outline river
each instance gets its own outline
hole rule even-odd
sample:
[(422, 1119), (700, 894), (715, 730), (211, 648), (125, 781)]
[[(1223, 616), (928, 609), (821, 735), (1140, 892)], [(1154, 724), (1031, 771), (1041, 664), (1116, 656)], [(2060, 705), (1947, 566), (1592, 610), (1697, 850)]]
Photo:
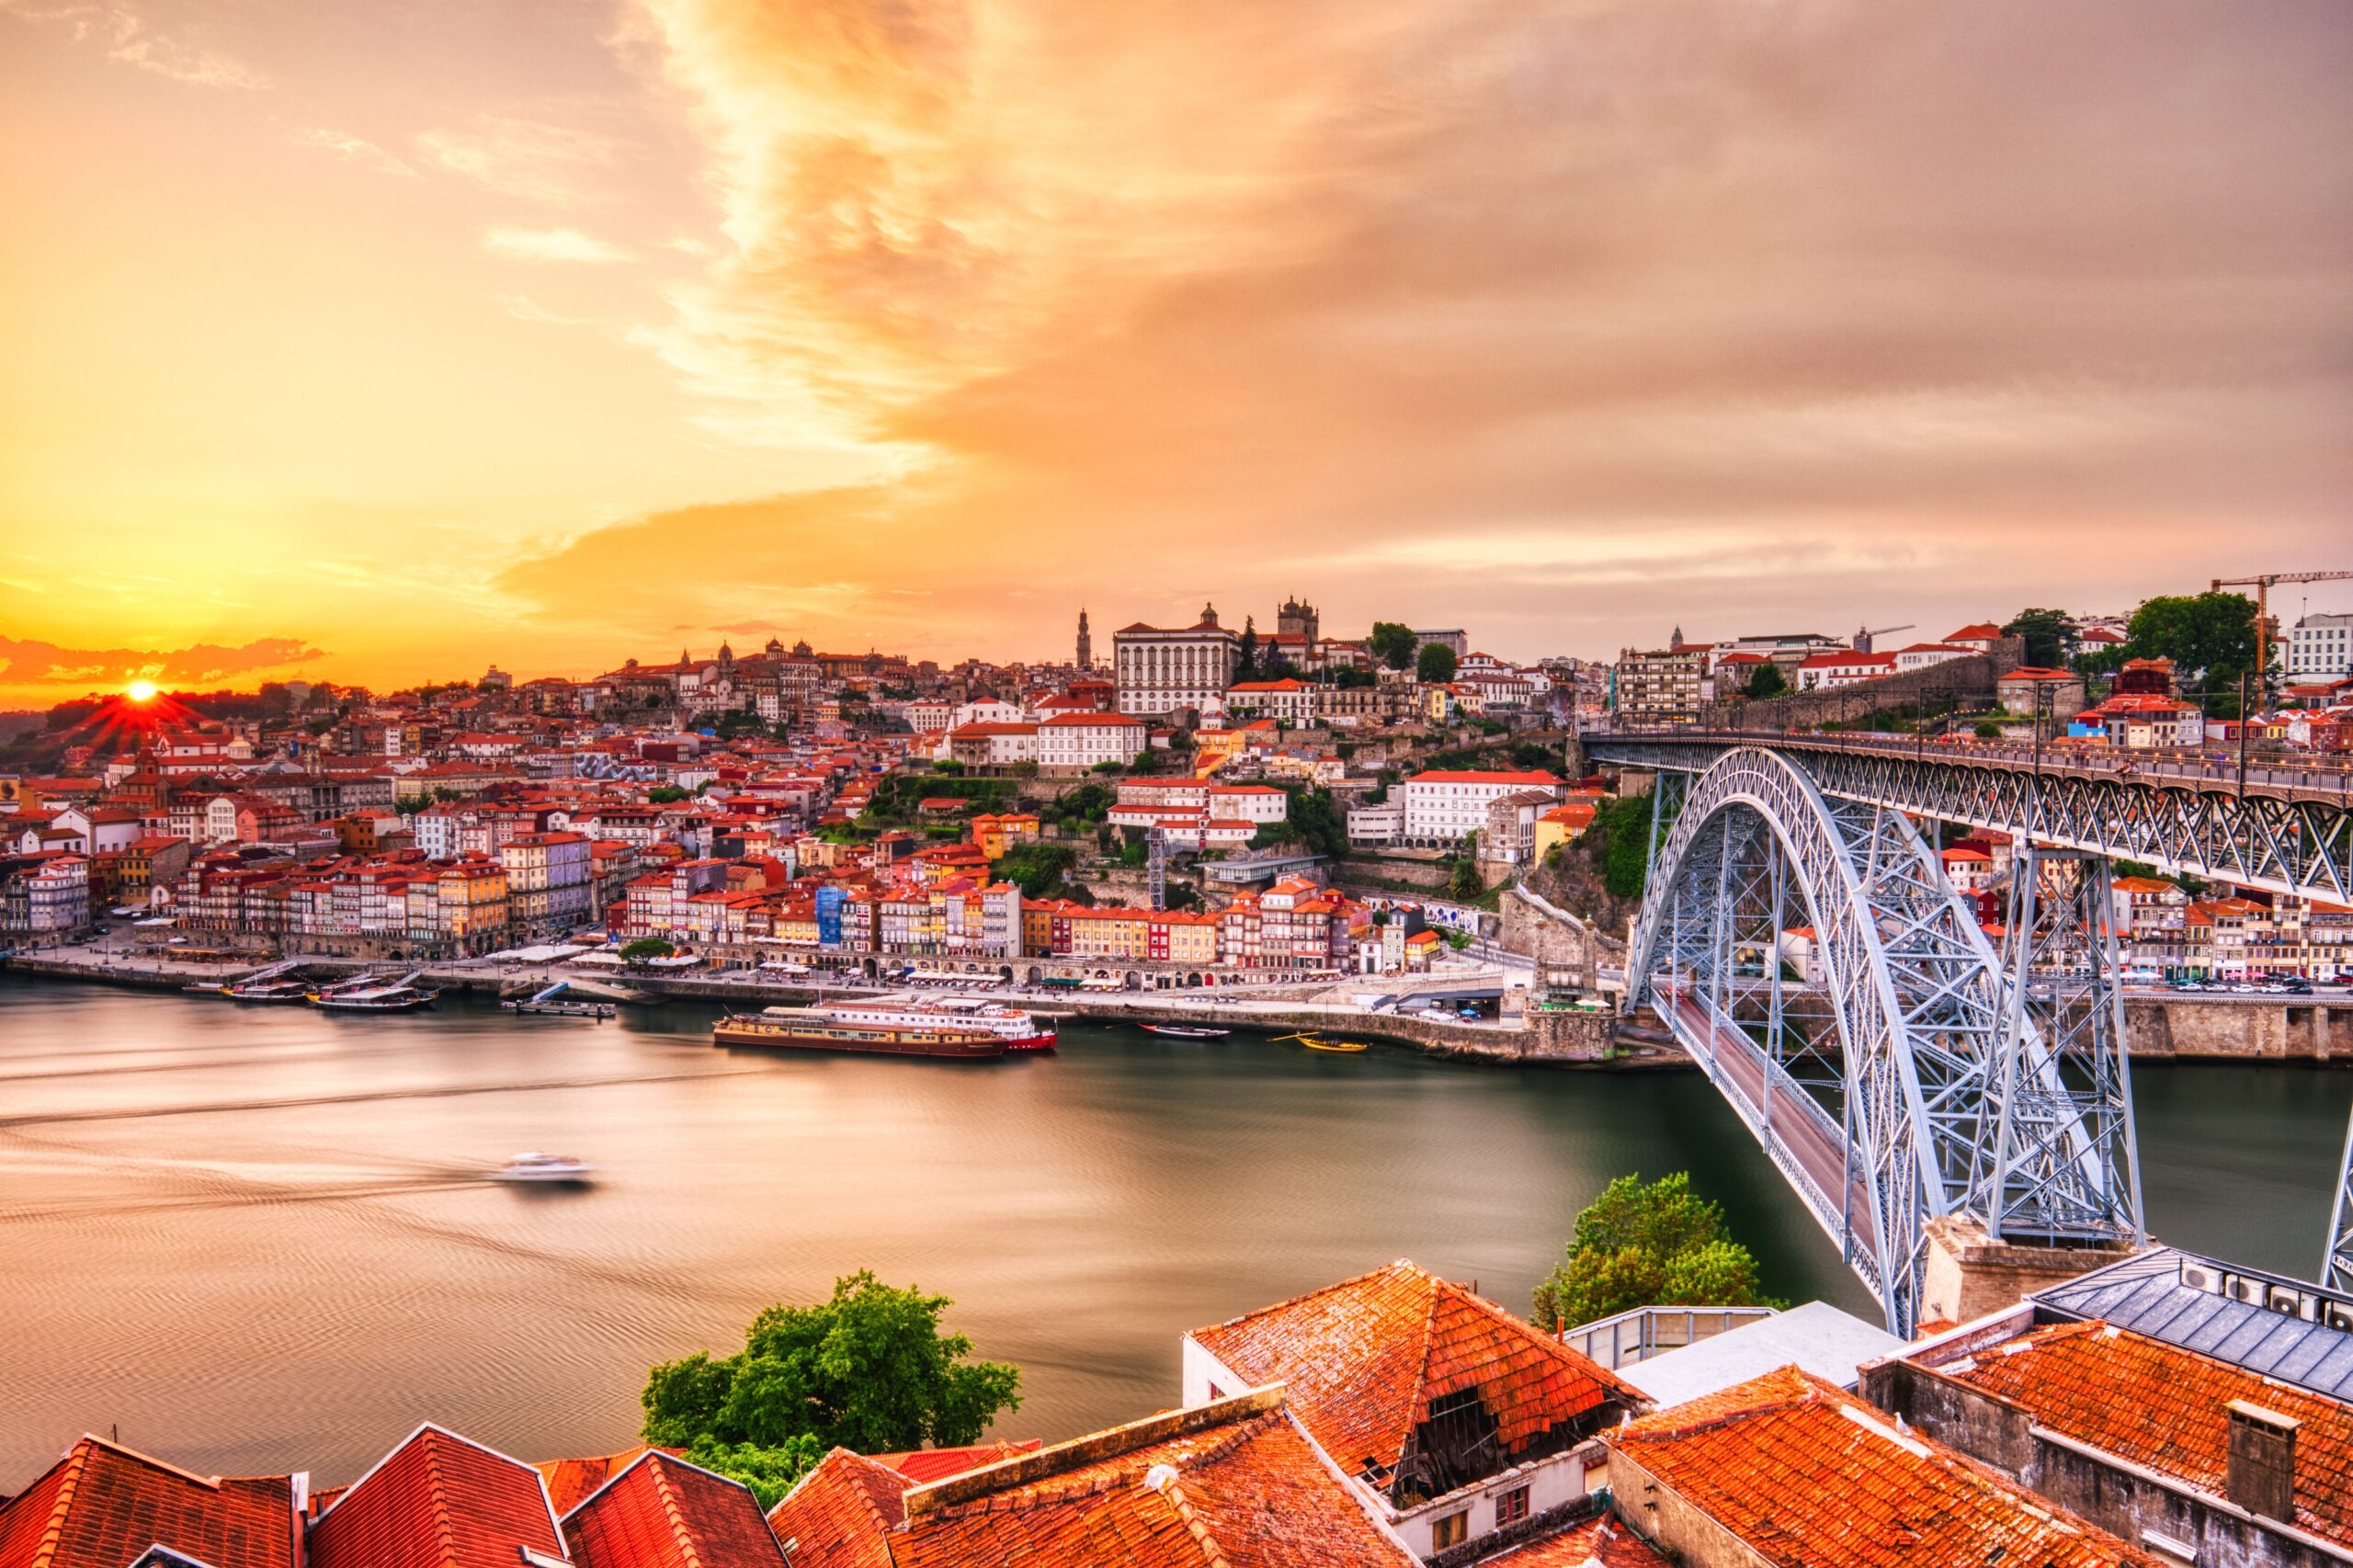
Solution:
[[(428, 1417), (524, 1458), (608, 1451), (632, 1441), (645, 1368), (699, 1348), (730, 1352), (760, 1306), (824, 1296), (835, 1277), (861, 1267), (954, 1298), (949, 1319), (985, 1356), (1022, 1367), (1027, 1401), (997, 1431), (1054, 1438), (1162, 1409), (1178, 1398), (1178, 1334), (1405, 1256), (1517, 1308), (1558, 1256), (1577, 1210), (1615, 1174), (1687, 1169), (1761, 1260), (1770, 1290), (1874, 1314), (1869, 1300), (1731, 1115), (1698, 1074), (1518, 1071), (1430, 1060), (1396, 1047), (1345, 1058), (1244, 1036), (1215, 1043), (1162, 1041), (1128, 1028), (1071, 1026), (1057, 1055), (968, 1065), (722, 1052), (707, 1044), (711, 1007), (671, 1006), (607, 1023), (510, 1017), (482, 1003), (390, 1019), (0, 980), (0, 1494), (17, 1490), (83, 1430), (104, 1431), (205, 1474), (311, 1469), (318, 1485), (345, 1481)], [(2165, 1067), (2136, 1077), (2152, 1228), (2167, 1240), (2302, 1274), (2315, 1262), (2353, 1075), (2302, 1067)], [(601, 1167), (588, 1191), (513, 1189), (483, 1176), (522, 1148), (577, 1153)]]

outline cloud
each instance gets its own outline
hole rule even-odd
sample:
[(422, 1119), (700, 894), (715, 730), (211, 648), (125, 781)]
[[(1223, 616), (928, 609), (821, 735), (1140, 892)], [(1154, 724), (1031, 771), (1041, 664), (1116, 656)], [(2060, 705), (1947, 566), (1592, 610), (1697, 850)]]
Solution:
[(261, 638), (238, 646), (201, 643), (176, 650), (78, 649), (42, 641), (0, 637), (0, 686), (97, 687), (118, 685), (141, 676), (169, 685), (199, 686), (246, 675), (287, 669), (328, 657), (324, 651), (293, 638)]
[(490, 253), (505, 259), (538, 263), (571, 263), (603, 264), (630, 260), (628, 252), (573, 229), (528, 230), (512, 228), (494, 228), (484, 235), (483, 244)]
[(497, 192), (559, 207), (578, 206), (597, 199), (605, 176), (620, 160), (621, 144), (608, 137), (585, 130), (527, 119), (479, 115), (468, 129), (437, 129), (419, 133), (413, 140), (417, 153), (428, 163)]
[(382, 173), (402, 177), (416, 177), (417, 172), (414, 167), (374, 143), (354, 136), (322, 128), (312, 128), (299, 131), (297, 139), (304, 144), (324, 151), (345, 161)]
[[(229, 90), (254, 90), (268, 85), (267, 76), (236, 59), (195, 40), (179, 28), (163, 31), (142, 10), (127, 5), (89, 0), (0, 0), (0, 11), (35, 22), (61, 25), (69, 29), (75, 41), (99, 45), (110, 59), (183, 84)], [(201, 32), (201, 22), (190, 24), (190, 30)]]
[[(2251, 524), (2275, 554), (2325, 550), (2353, 465), (2353, 164), (2317, 153), (2353, 139), (2353, 13), (2273, 0), (2059, 8), (2010, 0), (1955, 12), (1835, 0), (1566, 0), (1436, 8), (1403, 0), (1300, 0), (1280, 6), (1062, 8), (1035, 0), (846, 0), (787, 16), (751, 0), (645, 0), (671, 77), (696, 105), (727, 244), (647, 335), (729, 440), (837, 447), (871, 461), (875, 525), (915, 544), (891, 577), (964, 587), (957, 613), (986, 627), (985, 592), (1064, 582), (1258, 585), (1305, 567), (1347, 596), (1336, 623), (1470, 594), (1538, 640), (1556, 633), (1564, 592), (1604, 590), (1627, 622), (1686, 596), (1685, 618), (1843, 614), (1856, 597), (1903, 595), (1979, 616), (2069, 581), (2101, 607), (2207, 576)], [(747, 537), (731, 567), (779, 577), (779, 545)]]

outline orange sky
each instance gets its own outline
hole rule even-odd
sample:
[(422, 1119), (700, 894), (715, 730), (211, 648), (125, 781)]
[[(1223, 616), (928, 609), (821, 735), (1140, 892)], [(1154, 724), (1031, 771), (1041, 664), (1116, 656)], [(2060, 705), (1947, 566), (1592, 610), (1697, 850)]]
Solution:
[(1792, 0), (1271, 0), (1238, 6), (1158, 0), (642, 0), (642, 4), (0, 0), (0, 706), (39, 705), (143, 671), (195, 685), (302, 674), (381, 685), (506, 666), (526, 676), (779, 635), (938, 657), (1058, 654), (1082, 601), (1101, 627), (1310, 596), (1337, 630), (1379, 618), (1463, 626), (1494, 653), (1608, 654), (1680, 625), (1694, 635), (1918, 621), (1927, 633), (2033, 603), (2098, 612), (2244, 571), (2353, 565), (2353, 9), (2297, 0), (2000, 0), (1960, 8)]

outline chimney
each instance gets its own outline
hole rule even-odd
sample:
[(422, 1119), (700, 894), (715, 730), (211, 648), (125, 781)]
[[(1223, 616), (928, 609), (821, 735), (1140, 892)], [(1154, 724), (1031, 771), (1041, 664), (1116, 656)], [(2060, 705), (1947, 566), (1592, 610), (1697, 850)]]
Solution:
[(2232, 1401), (2226, 1406), (2228, 1420), (2226, 1495), (2229, 1501), (2251, 1513), (2288, 1524), (2294, 1523), (2294, 1453), (2298, 1420), (2245, 1401)]

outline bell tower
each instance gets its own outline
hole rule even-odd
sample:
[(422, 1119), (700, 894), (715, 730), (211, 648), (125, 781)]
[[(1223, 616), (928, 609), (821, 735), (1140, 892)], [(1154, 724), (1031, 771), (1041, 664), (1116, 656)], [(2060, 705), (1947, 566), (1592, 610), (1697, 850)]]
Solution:
[(1083, 607), (1078, 619), (1075, 649), (1075, 663), (1080, 670), (1086, 671), (1093, 669), (1092, 646), (1087, 612)]

